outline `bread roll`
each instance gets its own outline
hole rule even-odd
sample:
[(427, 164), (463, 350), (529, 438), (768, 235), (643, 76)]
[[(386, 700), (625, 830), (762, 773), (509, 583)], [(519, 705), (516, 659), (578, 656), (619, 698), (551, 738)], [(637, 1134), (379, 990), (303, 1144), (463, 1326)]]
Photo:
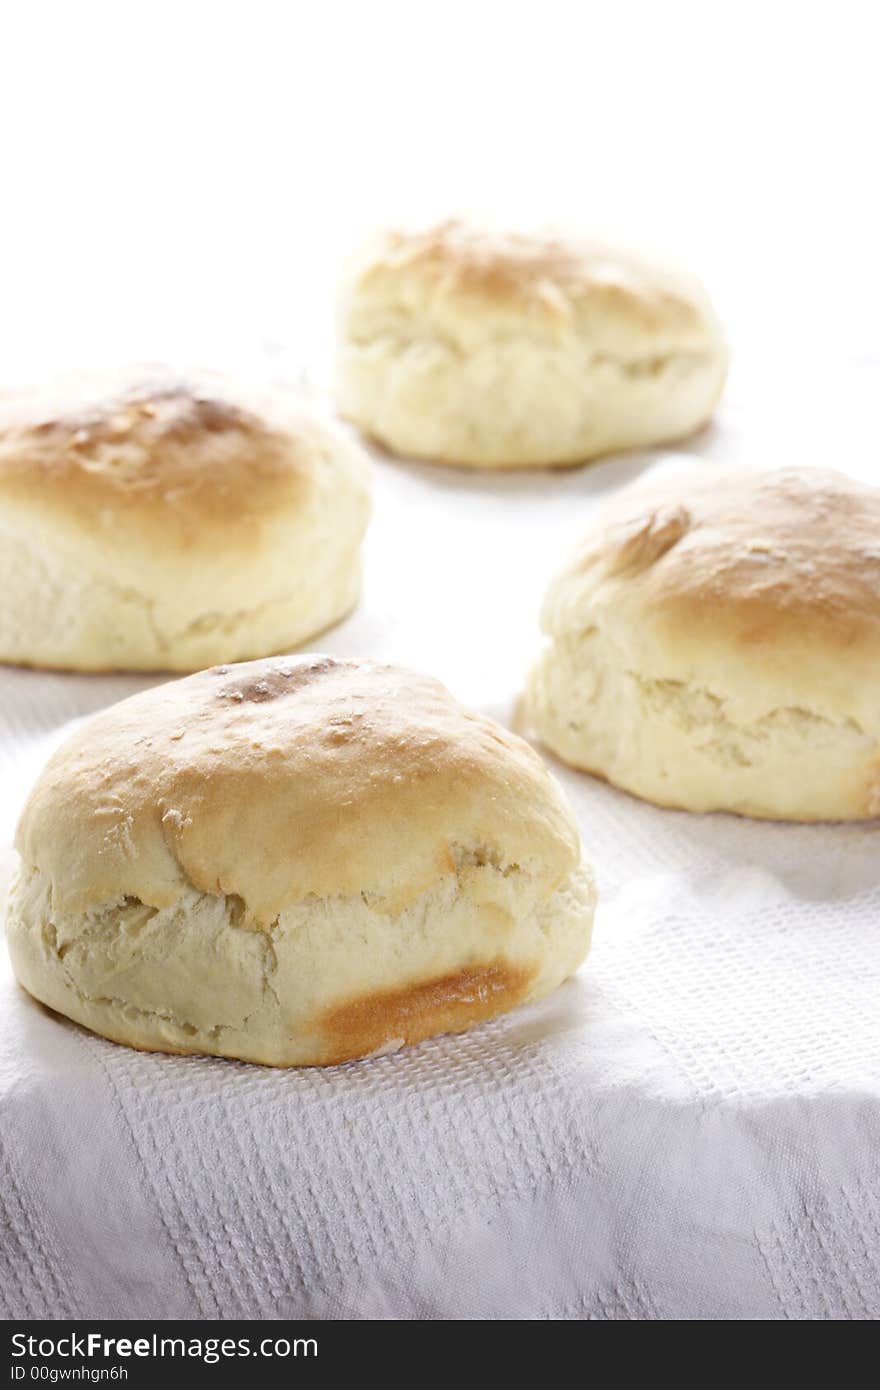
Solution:
[(659, 805), (801, 821), (865, 819), (880, 814), (880, 491), (832, 472), (793, 468), (763, 472), (721, 471), (704, 464), (700, 468), (638, 485), (620, 494), (596, 520), (576, 553), (551, 586), (542, 611), (547, 642), (528, 683), (529, 720), (545, 745), (569, 762)]
[(184, 381), (161, 370), (119, 379), (84, 378), (49, 393), (21, 393), (0, 398), (0, 661), (77, 670), (190, 670), (221, 661), (285, 651), (345, 616), (357, 601), (360, 579), (360, 549), (369, 514), (369, 468), (358, 449), (333, 428), (294, 409), (278, 391), (251, 398), (221, 378), (203, 375)]
[(589, 944), (595, 894), (571, 810), (538, 757), (525, 743), (490, 720), (460, 707), (437, 681), (371, 662), (308, 656), (214, 668), (122, 701), (79, 729), (48, 763), (23, 812), (16, 839), (20, 862), (9, 896), (6, 937), (19, 981), (39, 1000), (103, 1036), (141, 1049), (214, 1054), (278, 1066), (337, 1063), (468, 1027), (550, 992), (580, 964)]
[(378, 238), (353, 261), (344, 286), (339, 310), (338, 397), (341, 412), (370, 436), (397, 454), (478, 468), (508, 468), (581, 463), (604, 453), (680, 439), (707, 422), (720, 396), (727, 369), (727, 353), (716, 316), (700, 284), (690, 276), (620, 248), (572, 237), (500, 235), (458, 221), (420, 232), (390, 232)]

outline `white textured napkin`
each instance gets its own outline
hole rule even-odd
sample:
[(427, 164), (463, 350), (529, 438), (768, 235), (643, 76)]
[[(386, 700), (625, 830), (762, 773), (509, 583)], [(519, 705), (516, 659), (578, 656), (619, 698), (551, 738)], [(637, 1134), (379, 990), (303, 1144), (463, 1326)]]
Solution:
[[(219, 1061), (143, 1055), (106, 1043), (43, 1011), (16, 988), (0, 951), (0, 1311), (8, 1317), (773, 1318), (875, 1318), (880, 1316), (880, 902), (876, 827), (797, 827), (667, 812), (641, 804), (590, 779), (557, 769), (578, 811), (586, 853), (597, 868), (601, 897), (593, 952), (579, 975), (548, 1000), (462, 1037), (436, 1040), (392, 1057), (328, 1070), (276, 1071)], [(509, 722), (535, 634), (536, 610), (546, 579), (595, 499), (650, 462), (642, 456), (563, 475), (483, 478), (380, 461), (363, 609), (319, 644), (334, 653), (372, 653), (435, 672), (462, 698)], [(66, 723), (146, 684), (138, 679), (50, 676), (18, 671), (0, 674), (0, 854), (7, 845), (24, 790)], [(714, 457), (743, 458), (752, 443), (745, 413), (728, 410), (724, 427), (700, 445)]]

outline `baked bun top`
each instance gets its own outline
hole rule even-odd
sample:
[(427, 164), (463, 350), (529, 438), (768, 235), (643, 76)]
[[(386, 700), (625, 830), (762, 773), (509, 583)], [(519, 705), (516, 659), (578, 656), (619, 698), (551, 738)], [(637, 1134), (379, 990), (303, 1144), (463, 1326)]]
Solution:
[(297, 411), (282, 391), (247, 392), (218, 375), (198, 372), (179, 378), (163, 368), (149, 368), (111, 377), (91, 376), (61, 381), (51, 389), (0, 395), (0, 504), (22, 504), (44, 515), (97, 530), (104, 542), (120, 524), (130, 535), (131, 523), (156, 535), (162, 542), (225, 548), (251, 545), (260, 523), (280, 511), (297, 511), (309, 502), (317, 460), (337, 443), (331, 429)]
[(354, 340), (371, 332), (373, 313), (394, 311), (404, 319), (415, 312), (444, 325), (465, 348), (470, 334), (477, 342), (502, 320), (514, 319), (525, 334), (585, 335), (621, 357), (664, 356), (673, 351), (704, 353), (709, 339), (717, 347), (720, 330), (707, 295), (695, 277), (630, 250), (568, 234), (527, 235), (496, 232), (458, 219), (425, 230), (413, 231), (390, 230), (376, 237), (351, 263), (343, 297), (346, 336)]
[(556, 636), (587, 628), (600, 612), (605, 623), (639, 635), (639, 651), (653, 659), (638, 669), (669, 667), (684, 676), (715, 661), (722, 684), (736, 680), (736, 667), (724, 667), (731, 655), (758, 668), (759, 678), (788, 683), (790, 704), (796, 704), (799, 689), (809, 687), (816, 696), (836, 689), (844, 704), (867, 700), (876, 711), (876, 681), (880, 660), (880, 490), (827, 470), (789, 468), (769, 471), (720, 470), (706, 465), (636, 485), (620, 494), (597, 516), (593, 527), (548, 592), (543, 611), (544, 630)]
[(130, 896), (159, 909), (173, 903), (185, 888), (240, 897), (249, 920), (268, 924), (286, 907), (306, 899), (360, 896), (383, 911), (398, 912), (457, 863), (491, 863), (518, 877), (537, 898), (553, 891), (580, 861), (579, 833), (561, 793), (529, 745), (487, 718), (464, 709), (433, 679), (370, 661), (304, 655), (215, 668), (149, 690), (104, 711), (74, 734), (49, 762), (25, 806), (16, 837), (23, 860), (48, 876), (57, 910), (78, 912)]

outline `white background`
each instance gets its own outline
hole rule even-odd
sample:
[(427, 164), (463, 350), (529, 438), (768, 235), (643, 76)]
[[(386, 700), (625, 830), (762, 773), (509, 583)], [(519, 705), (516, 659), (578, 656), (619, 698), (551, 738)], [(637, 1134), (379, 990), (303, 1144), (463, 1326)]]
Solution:
[(0, 138), (2, 145), (0, 244), (0, 364), (8, 377), (105, 357), (184, 356), (225, 360), (270, 344), (316, 362), (328, 345), (337, 261), (368, 228), (385, 219), (472, 210), (537, 222), (566, 219), (669, 249), (701, 271), (716, 296), (737, 348), (737, 380), (806, 372), (814, 395), (825, 364), (857, 363), (878, 352), (878, 105), (876, 5), (839, 3), (575, 3), (480, 0), (398, 3), (163, 2), (47, 4), (37, 0), (0, 9)]
[[(560, 768), (601, 887), (594, 948), (580, 975), (535, 1009), (367, 1066), (296, 1073), (134, 1054), (40, 1012), (0, 971), (0, 1310), (15, 1316), (310, 1316), (874, 1319), (880, 1316), (876, 1160), (880, 1140), (880, 906), (874, 826), (790, 826), (665, 812)], [(375, 222), (469, 208), (527, 221), (570, 220), (668, 248), (702, 272), (729, 328), (736, 364), (715, 428), (685, 447), (724, 460), (827, 463), (870, 475), (880, 458), (876, 43), (869, 5), (625, 4), (87, 4), (0, 9), (0, 381), (109, 358), (190, 357), (224, 364), (269, 353), (282, 369), (326, 372), (337, 261)], [(363, 606), (320, 644), (334, 652), (368, 652), (436, 672), (465, 700), (509, 720), (537, 634), (536, 607), (551, 568), (594, 501), (652, 461), (643, 454), (561, 474), (491, 477), (379, 463)], [(8, 670), (0, 687), (0, 866), (23, 791), (63, 724), (142, 683)]]

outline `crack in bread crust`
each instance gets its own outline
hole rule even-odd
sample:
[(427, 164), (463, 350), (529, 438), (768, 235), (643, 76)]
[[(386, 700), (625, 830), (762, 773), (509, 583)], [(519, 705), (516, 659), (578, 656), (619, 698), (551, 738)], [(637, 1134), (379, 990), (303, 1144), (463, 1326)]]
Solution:
[[(449, 855), (455, 867), (403, 914), (390, 915), (365, 899), (306, 900), (267, 925), (256, 920), (236, 895), (209, 895), (188, 888), (178, 903), (161, 911), (130, 897), (77, 916), (60, 915), (40, 871), (20, 866), (11, 883), (7, 933), (11, 960), (22, 985), (45, 1006), (118, 1043), (148, 1051), (225, 1056), (277, 1066), (335, 1064), (398, 1048), (444, 1032), (458, 1032), (546, 994), (577, 967), (588, 949), (595, 892), (589, 873), (581, 865), (548, 896), (535, 901), (519, 865), (487, 862), (485, 847), (477, 845)], [(406, 984), (387, 984), (407, 967)]]

